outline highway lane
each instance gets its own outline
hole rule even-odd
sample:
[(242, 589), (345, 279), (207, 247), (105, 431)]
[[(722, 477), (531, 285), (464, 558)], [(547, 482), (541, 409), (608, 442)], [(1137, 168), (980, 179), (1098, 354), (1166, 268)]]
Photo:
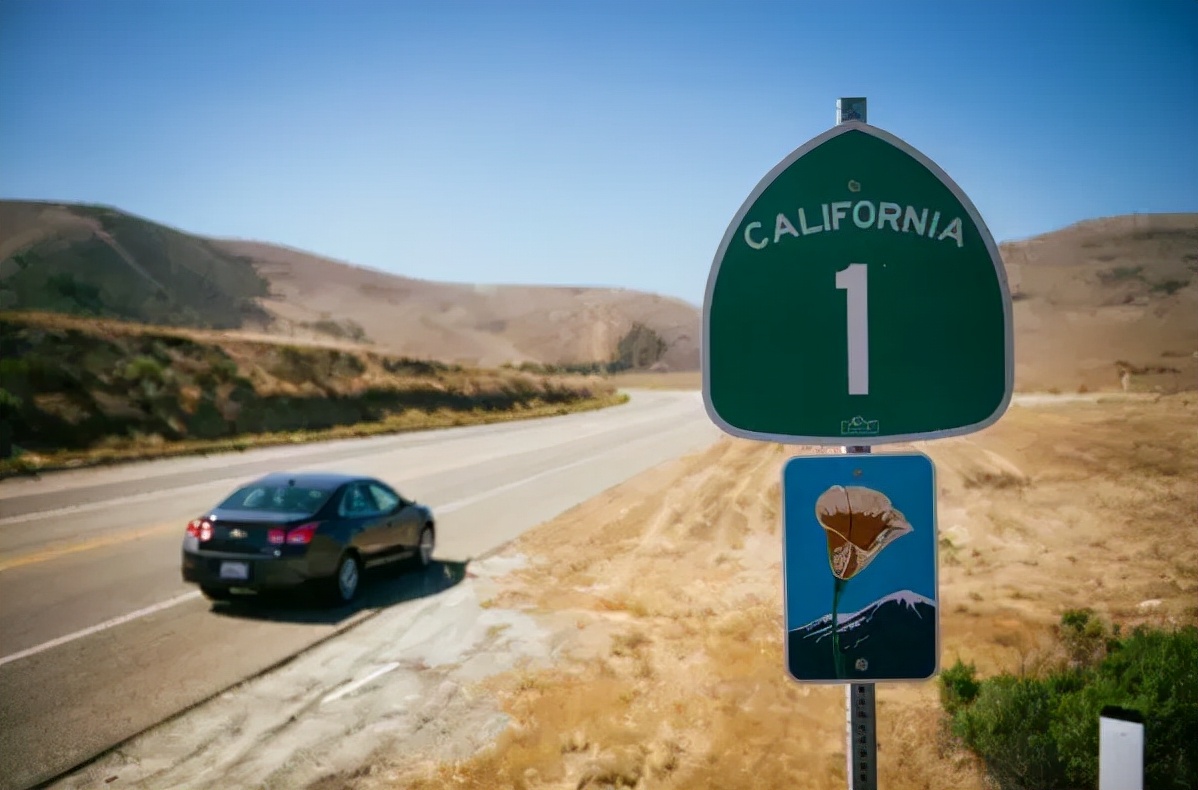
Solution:
[(180, 581), (178, 565), (182, 526), (236, 484), (268, 470), (322, 468), (377, 474), (435, 510), (439, 531), (437, 556), (445, 573), (434, 578), (461, 578), (464, 562), (495, 549), (523, 531), (660, 462), (706, 446), (719, 437), (696, 392), (637, 392), (626, 406), (556, 418), (299, 446), (53, 474), (39, 480), (0, 481), (0, 788), (26, 788), (55, 775), (244, 678), (264, 670), (386, 606), (438, 591), (446, 584), (386, 570), (373, 574), (362, 603), (341, 611), (274, 605), (235, 611), (212, 605)]

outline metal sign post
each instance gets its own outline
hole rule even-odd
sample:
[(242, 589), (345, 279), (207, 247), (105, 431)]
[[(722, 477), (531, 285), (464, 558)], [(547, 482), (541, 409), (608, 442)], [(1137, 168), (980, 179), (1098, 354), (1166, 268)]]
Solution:
[[(874, 683), (855, 683), (846, 686), (846, 707), (848, 726), (846, 746), (847, 776), (850, 790), (877, 790), (876, 696)], [(867, 100), (863, 97), (838, 99), (836, 124), (841, 124), (850, 121), (867, 122)], [(868, 446), (855, 445), (843, 447), (844, 454), (869, 454), (872, 449)]]
[[(877, 790), (876, 700), (874, 683), (851, 683), (846, 686), (846, 706), (848, 717), (848, 727), (846, 749), (848, 783), (850, 790)], [(867, 446), (847, 446), (843, 448), (844, 454), (870, 454), (871, 448)]]

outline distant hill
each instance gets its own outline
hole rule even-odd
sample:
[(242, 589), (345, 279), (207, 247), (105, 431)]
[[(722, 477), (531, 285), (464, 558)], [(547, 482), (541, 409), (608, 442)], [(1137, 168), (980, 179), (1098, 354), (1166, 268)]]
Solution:
[(270, 283), (271, 295), (260, 302), (285, 327), (313, 326), (326, 317), (351, 318), (373, 342), (407, 355), (429, 355), (482, 366), (528, 361), (550, 364), (610, 360), (620, 339), (638, 322), (652, 328), (667, 344), (662, 360), (670, 369), (687, 370), (699, 368), (700, 309), (681, 300), (631, 290), (599, 288), (453, 284), (407, 278), (347, 264), (284, 247), (245, 241), (216, 241), (212, 244), (234, 256), (249, 260)]
[[(665, 345), (659, 362), (673, 370), (697, 370), (700, 363), (700, 308), (680, 300), (623, 289), (450, 284), (397, 276), (271, 244), (201, 238), (107, 207), (0, 200), (0, 308), (87, 313), (149, 323), (222, 330), (246, 337), (343, 346), (365, 342), (394, 353), (480, 366), (527, 362), (546, 364), (609, 361), (636, 323), (649, 327)], [(1119, 389), (1121, 372), (1130, 371), (1132, 389), (1198, 388), (1198, 213), (1125, 216), (1087, 221), (1045, 235), (1000, 245), (1015, 299), (1016, 387), (1022, 390)]]
[(112, 316), (153, 324), (220, 329), (269, 326), (272, 318), (257, 300), (269, 294), (269, 282), (255, 271), (254, 265), (214, 246), (211, 242), (107, 207), (0, 201), (0, 309), (42, 310)]
[(1013, 297), (1016, 349), (1016, 383), (1020, 389), (1076, 388), (1103, 389), (1118, 386), (1121, 370), (1130, 369), (1132, 388), (1198, 388), (1198, 213), (1119, 216), (1082, 222), (1052, 233), (1001, 245)]
[(226, 330), (249, 337), (278, 336), (300, 341), (342, 346), (364, 342), (397, 354), (491, 367), (507, 363), (561, 364), (611, 361), (621, 342), (638, 323), (654, 331), (665, 347), (647, 358), (673, 370), (699, 369), (700, 308), (680, 300), (625, 289), (450, 284), (401, 277), (278, 246), (246, 241), (215, 240), (192, 235), (107, 207), (0, 200), (0, 309), (38, 310), (103, 316), (154, 324)]

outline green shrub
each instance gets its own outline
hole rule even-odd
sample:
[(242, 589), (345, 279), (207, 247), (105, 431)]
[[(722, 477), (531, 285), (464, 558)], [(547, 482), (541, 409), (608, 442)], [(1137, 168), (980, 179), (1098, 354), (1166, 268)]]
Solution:
[(1138, 710), (1145, 715), (1145, 779), (1147, 788), (1198, 787), (1198, 629), (1191, 627), (1172, 632), (1140, 628), (1111, 647), (1106, 657), (1090, 676), (1085, 687), (1061, 700), (1060, 713), (1053, 725), (1053, 734), (1067, 760), (1069, 778), (1077, 785), (1094, 787), (1097, 783), (1100, 711), (1109, 704)]
[(648, 368), (658, 361), (668, 348), (668, 344), (650, 327), (637, 322), (631, 328), (618, 342), (615, 362), (632, 369)]
[(384, 357), (379, 360), (383, 368), (390, 373), (399, 376), (434, 376), (440, 371), (445, 371), (449, 368), (440, 362), (407, 358)]
[(1189, 284), (1189, 280), (1171, 280), (1173, 279), (1157, 283), (1152, 286), (1152, 291), (1171, 296)]
[(1065, 663), (1040, 677), (1017, 677), (1006, 673), (978, 682), (972, 666), (958, 662), (940, 675), (941, 699), (954, 735), (981, 759), (991, 779), (1003, 790), (1069, 790), (1097, 787), (1100, 711), (1109, 704), (1140, 711), (1145, 719), (1145, 787), (1149, 790), (1198, 787), (1198, 628), (1190, 626), (1174, 630), (1139, 628), (1123, 638), (1087, 610), (1074, 610), (1063, 615), (1058, 634), (1067, 657)]
[(25, 384), (30, 372), (30, 367), (27, 360), (19, 358), (1, 358), (0, 363), (0, 386), (12, 389), (21, 389)]
[(123, 371), (123, 377), (132, 382), (149, 381), (157, 383), (163, 380), (165, 372), (164, 368), (160, 362), (150, 356), (143, 355), (135, 358), (126, 364)]
[(236, 362), (219, 349), (214, 348), (209, 350), (205, 358), (208, 365), (208, 372), (211, 378), (217, 382), (231, 381), (238, 375), (238, 367)]
[(959, 708), (954, 718), (952, 732), (981, 758), (989, 774), (1003, 790), (1022, 790), (1064, 788), (1065, 768), (1049, 730), (1056, 701), (1049, 696), (1043, 682), (1036, 679), (1002, 675), (983, 682), (974, 701)]
[(51, 274), (46, 281), (46, 287), (49, 292), (57, 295), (65, 300), (67, 311), (91, 315), (101, 315), (106, 311), (99, 287), (93, 283), (78, 279), (73, 274), (67, 273)]
[(941, 683), (940, 694), (941, 703), (947, 713), (952, 716), (963, 707), (974, 701), (980, 689), (980, 685), (976, 678), (976, 669), (974, 664), (964, 664), (959, 658), (954, 665), (941, 673), (940, 679)]
[(337, 338), (349, 339), (358, 342), (367, 342), (367, 336), (363, 327), (351, 319), (346, 319), (340, 322), (329, 318), (323, 318), (317, 321), (300, 323), (300, 325)]
[(1111, 629), (1100, 619), (1095, 617), (1091, 609), (1066, 610), (1062, 616), (1057, 631), (1057, 636), (1066, 652), (1072, 666), (1081, 667), (1093, 666), (1105, 656), (1108, 650), (1115, 643), (1111, 640), (1118, 635), (1118, 628)]
[(328, 355), (328, 369), (326, 375), (331, 378), (350, 377), (359, 376), (365, 372), (366, 368), (365, 364), (357, 355), (338, 351), (331, 351)]
[(0, 419), (9, 419), (17, 414), (23, 404), (22, 399), (6, 389), (0, 387)]

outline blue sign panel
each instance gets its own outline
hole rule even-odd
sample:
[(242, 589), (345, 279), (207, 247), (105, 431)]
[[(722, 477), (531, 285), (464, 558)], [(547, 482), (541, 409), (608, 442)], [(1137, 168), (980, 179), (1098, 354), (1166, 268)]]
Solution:
[(925, 680), (935, 675), (939, 667), (939, 637), (935, 475), (932, 460), (921, 453), (799, 456), (790, 459), (783, 468), (784, 551), (783, 558), (786, 630), (785, 660), (789, 674), (800, 682), (837, 683)]

